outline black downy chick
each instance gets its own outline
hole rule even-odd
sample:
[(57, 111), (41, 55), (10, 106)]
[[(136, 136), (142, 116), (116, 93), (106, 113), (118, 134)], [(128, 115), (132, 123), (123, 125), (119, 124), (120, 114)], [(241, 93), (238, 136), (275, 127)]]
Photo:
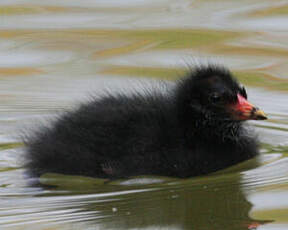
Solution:
[(228, 70), (223, 67), (211, 66), (205, 67), (199, 67), (180, 80), (172, 88), (168, 83), (166, 87), (171, 87), (168, 94), (154, 91), (145, 94), (123, 95), (108, 95), (81, 105), (77, 110), (63, 114), (49, 127), (42, 127), (26, 140), (26, 154), (27, 166), (33, 174), (39, 175), (49, 172), (105, 178), (120, 178), (139, 175), (157, 175), (181, 177), (188, 177), (211, 173), (249, 159), (258, 154), (258, 146), (256, 138), (248, 131), (244, 124), (246, 120), (259, 120), (266, 119), (265, 114), (247, 101), (247, 95), (244, 87), (240, 85)]

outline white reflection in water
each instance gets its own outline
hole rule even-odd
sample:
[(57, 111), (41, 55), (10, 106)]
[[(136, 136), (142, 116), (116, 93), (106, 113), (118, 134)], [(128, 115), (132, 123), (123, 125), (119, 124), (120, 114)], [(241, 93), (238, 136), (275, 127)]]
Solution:
[(22, 3), (29, 4), (34, 4), (48, 6), (58, 6), (89, 7), (125, 7), (130, 7), (150, 5), (164, 4), (170, 2), (174, 2), (170, 0), (126, 0), (122, 1), (116, 0), (81, 0), (82, 1), (76, 0), (64, 0), (60, 1), (56, 0), (51, 0), (44, 2), (43, 2), (36, 0), (15, 0), (12, 2), (9, 0), (1, 0), (1, 5), (7, 5), (24, 4)]
[(275, 224), (271, 223), (273, 224), (267, 224), (263, 226), (261, 226), (258, 228), (256, 229), (259, 230), (287, 230), (287, 224)]
[(279, 190), (281, 191), (275, 191), (259, 192), (255, 194), (251, 194), (249, 197), (249, 200), (252, 201), (255, 206), (254, 207), (252, 210), (252, 211), (272, 209), (283, 209), (288, 208), (288, 193), (287, 191), (283, 191)]
[(277, 59), (272, 60), (268, 57), (254, 58), (250, 56), (246, 58), (234, 56), (227, 56), (207, 54), (206, 55), (198, 53), (194, 51), (181, 51), (155, 51), (143, 52), (134, 54), (122, 55), (119, 57), (111, 58), (104, 63), (109, 64), (123, 66), (136, 66), (140, 67), (142, 66), (149, 67), (153, 66), (157, 67), (174, 68), (180, 67), (185, 68), (192, 67), (196, 65), (202, 65), (215, 64), (224, 65), (229, 68), (238, 70), (245, 69), (245, 70), (250, 69), (264, 68), (277, 63)]
[(70, 61), (73, 57), (73, 53), (68, 51), (25, 51), (21, 50), (21, 51), (10, 50), (9, 52), (1, 51), (0, 56), (0, 67), (24, 67), (42, 65), (46, 64), (47, 65), (59, 63), (64, 63)]

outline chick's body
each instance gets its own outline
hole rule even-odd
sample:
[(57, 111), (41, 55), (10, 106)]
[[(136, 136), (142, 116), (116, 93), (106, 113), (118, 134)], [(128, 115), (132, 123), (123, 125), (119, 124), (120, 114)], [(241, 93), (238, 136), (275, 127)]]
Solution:
[[(107, 178), (116, 178), (140, 175), (158, 175), (184, 177), (194, 176), (213, 172), (251, 158), (258, 153), (256, 139), (246, 130), (241, 121), (232, 119), (229, 112), (220, 113), (220, 105), (210, 105), (207, 101), (213, 87), (200, 89), (194, 82), (199, 74), (204, 72), (209, 75), (206, 80), (213, 76), (220, 76), (220, 84), (223, 79), (223, 89), (231, 84), (230, 88), (237, 91), (238, 84), (232, 79), (230, 83), (224, 83), (226, 79), (230, 80), (230, 75), (221, 68), (210, 67), (195, 72), (174, 86), (167, 84), (168, 92), (164, 93), (152, 91), (145, 94), (123, 95), (119, 94), (105, 96), (100, 99), (95, 99), (81, 106), (77, 110), (63, 114), (49, 127), (41, 128), (28, 138), (26, 151), (27, 165), (30, 171), (38, 175), (47, 172), (51, 172)], [(206, 79), (201, 77), (200, 82)], [(199, 96), (198, 91), (204, 94)], [(214, 86), (214, 82), (208, 82)]]

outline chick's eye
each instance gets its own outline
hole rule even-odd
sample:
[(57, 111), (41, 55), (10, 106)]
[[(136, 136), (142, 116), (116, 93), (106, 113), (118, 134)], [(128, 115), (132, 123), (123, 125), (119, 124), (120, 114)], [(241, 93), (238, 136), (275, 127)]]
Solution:
[(240, 90), (240, 94), (246, 99), (247, 99), (247, 95), (246, 90), (243, 86)]
[(221, 95), (217, 93), (212, 93), (210, 96), (210, 100), (212, 103), (216, 103), (221, 101)]

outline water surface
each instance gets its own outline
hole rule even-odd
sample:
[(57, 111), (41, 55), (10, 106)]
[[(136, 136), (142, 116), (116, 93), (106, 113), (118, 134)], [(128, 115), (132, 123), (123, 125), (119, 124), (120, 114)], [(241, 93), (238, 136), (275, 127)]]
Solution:
[[(113, 0), (106, 1), (78, 0), (52, 1), (18, 0), (10, 1), (2, 0), (0, 4), (0, 190), (0, 229), (18, 230), (27, 229), (55, 230), (66, 229), (152, 229), (239, 230), (243, 229), (280, 230), (288, 229), (288, 80), (287, 75), (288, 39), (288, 1), (248, 0), (240, 1), (210, 0), (206, 1), (198, 0), (117, 1)], [(195, 178), (181, 179), (146, 176), (110, 182), (97, 179), (50, 174), (41, 176), (42, 187), (33, 185), (33, 178), (28, 178), (22, 165), (23, 146), (18, 137), (21, 132), (49, 121), (63, 109), (71, 109), (92, 95), (99, 95), (107, 90), (128, 92), (135, 88), (140, 90), (158, 79), (175, 80), (185, 72), (188, 66), (201, 63), (217, 63), (227, 65), (248, 89), (250, 100), (264, 109), (270, 119), (250, 123), (258, 131), (261, 142), (261, 155), (257, 158), (215, 174)]]

